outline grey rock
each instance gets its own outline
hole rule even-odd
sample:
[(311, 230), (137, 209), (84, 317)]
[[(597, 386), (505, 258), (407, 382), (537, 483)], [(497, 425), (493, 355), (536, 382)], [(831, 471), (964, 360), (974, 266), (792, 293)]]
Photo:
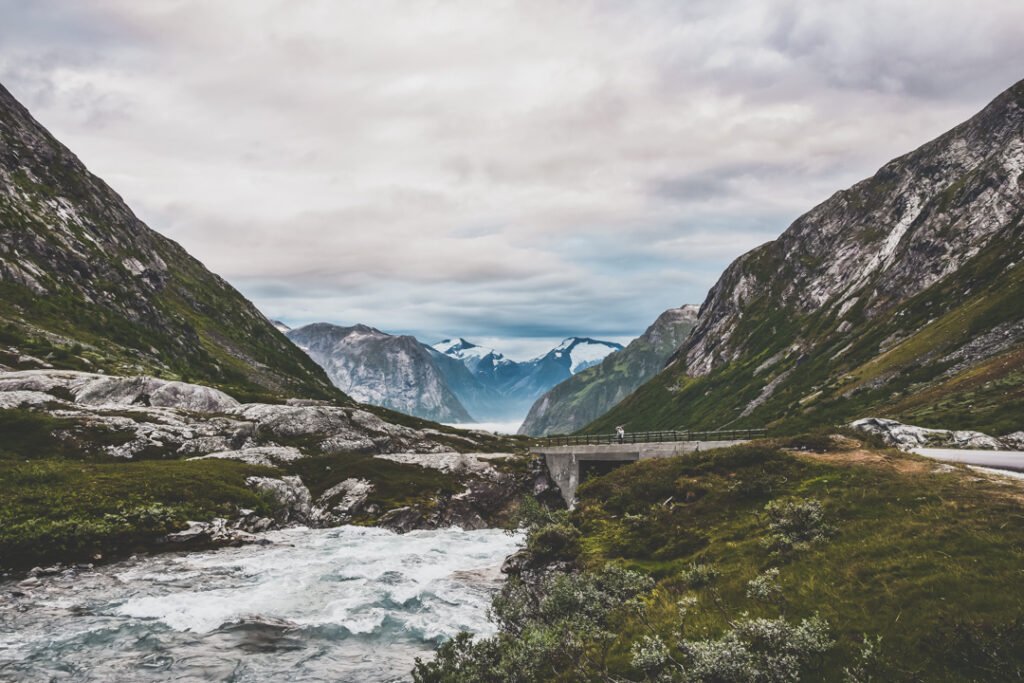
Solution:
[(398, 453), (380, 454), (375, 457), (405, 464), (411, 464), (426, 468), (435, 469), (448, 474), (456, 474), (460, 475), (471, 474), (493, 479), (497, 477), (497, 473), (494, 468), (482, 460), (476, 454), (449, 452), (424, 454), (420, 453)]
[(856, 429), (877, 435), (887, 443), (901, 448), (930, 447), (994, 450), (1006, 449), (1006, 445), (998, 439), (977, 431), (931, 429), (908, 425), (890, 419), (869, 417), (852, 422), (850, 426)]
[(136, 377), (99, 377), (75, 390), (75, 402), (87, 405), (146, 405), (206, 413), (226, 413), (239, 405), (237, 401), (221, 391), (205, 386), (142, 376)]
[(278, 507), (277, 519), (281, 523), (306, 523), (309, 519), (311, 508), (311, 494), (298, 476), (286, 476), (280, 479), (253, 476), (246, 479), (247, 485), (259, 492), (270, 496)]
[(1024, 450), (1024, 431), (1018, 431), (999, 437), (999, 440), (1004, 443), (1010, 448), (1016, 450)]
[(404, 533), (419, 528), (419, 524), (422, 519), (422, 515), (419, 511), (411, 507), (405, 506), (389, 510), (380, 520), (378, 525), (400, 533)]
[(326, 491), (318, 498), (310, 513), (310, 520), (320, 526), (331, 526), (348, 522), (362, 511), (368, 497), (375, 487), (369, 480), (354, 478), (349, 478), (337, 484)]
[(222, 459), (235, 460), (252, 464), (276, 467), (305, 457), (296, 447), (268, 446), (262, 446), (212, 453), (207, 455), (190, 458), (188, 460)]
[(165, 535), (162, 540), (167, 544), (186, 546), (215, 545), (238, 545), (257, 542), (256, 536), (235, 526), (229, 524), (225, 518), (215, 518), (209, 522), (187, 521), (188, 528), (184, 530)]

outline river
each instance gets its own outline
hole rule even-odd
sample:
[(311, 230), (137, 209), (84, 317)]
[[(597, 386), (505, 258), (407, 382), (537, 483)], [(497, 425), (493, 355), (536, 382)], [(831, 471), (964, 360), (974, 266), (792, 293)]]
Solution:
[(0, 584), (0, 680), (35, 681), (289, 681), (407, 681), (416, 656), (427, 658), (439, 643), (463, 629), (486, 635), (494, 631), (486, 616), (491, 596), (501, 583), (500, 564), (522, 540), (498, 530), (465, 531), (453, 529), (396, 534), (383, 529), (347, 526), (331, 529), (286, 529), (265, 535), (271, 543), (205, 552), (142, 556), (93, 569), (68, 570), (41, 578), (38, 586), (23, 587), (13, 580)]

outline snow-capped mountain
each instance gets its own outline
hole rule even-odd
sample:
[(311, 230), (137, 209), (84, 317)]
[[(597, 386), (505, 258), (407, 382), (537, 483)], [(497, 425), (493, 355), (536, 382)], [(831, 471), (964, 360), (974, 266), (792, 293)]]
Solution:
[(623, 348), (618, 343), (571, 336), (547, 353), (525, 362), (513, 361), (494, 350), (474, 344), (462, 338), (444, 340), (432, 346), (436, 352), (461, 362), (481, 386), (474, 388), (479, 396), (485, 396), (484, 405), (476, 398), (465, 395), (454, 387), (456, 378), (449, 379), (453, 389), (470, 411), (479, 418), (492, 420), (517, 419), (526, 414), (533, 402), (552, 387), (578, 372), (599, 362), (610, 353)]
[(508, 359), (503, 355), (495, 350), (477, 345), (462, 338), (455, 340), (446, 339), (433, 345), (433, 349), (446, 356), (460, 360), (471, 373), (489, 377), (493, 377), (503, 369), (513, 367), (516, 363)]
[(276, 320), (271, 320), (271, 324), (278, 330), (283, 333), (286, 333), (292, 329), (284, 323), (280, 321), (275, 319)]
[(608, 355), (623, 348), (622, 344), (596, 340), (589, 338), (570, 337), (566, 339), (557, 347), (553, 351), (556, 359), (568, 357), (569, 361), (569, 371), (573, 375), (600, 362)]
[(504, 422), (523, 419), (536, 399), (555, 385), (599, 361), (622, 345), (583, 337), (570, 337), (542, 356), (523, 362), (514, 361), (493, 349), (475, 344), (463, 338), (447, 339), (429, 346), (408, 335), (391, 335), (366, 325), (342, 327), (326, 323), (316, 323), (282, 332), (326, 370), (332, 382), (356, 400), (443, 422)]

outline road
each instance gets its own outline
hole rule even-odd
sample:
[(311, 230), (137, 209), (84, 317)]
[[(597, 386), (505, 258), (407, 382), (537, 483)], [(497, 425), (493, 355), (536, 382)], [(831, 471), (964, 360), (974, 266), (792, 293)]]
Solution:
[(913, 448), (912, 451), (918, 454), (938, 460), (1019, 472), (1024, 472), (1024, 451), (995, 451), (935, 448)]

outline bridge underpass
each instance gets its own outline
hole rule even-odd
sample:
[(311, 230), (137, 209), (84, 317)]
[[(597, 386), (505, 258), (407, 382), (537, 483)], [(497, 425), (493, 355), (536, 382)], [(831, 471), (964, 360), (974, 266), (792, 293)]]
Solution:
[[(647, 459), (671, 457), (682, 454), (736, 445), (765, 435), (764, 430), (737, 430), (725, 432), (662, 432), (656, 433), (663, 441), (655, 441), (652, 433), (635, 434), (619, 443), (615, 435), (567, 437), (556, 437), (548, 440), (548, 444), (564, 441), (570, 441), (569, 445), (544, 445), (532, 447), (531, 453), (543, 456), (552, 479), (557, 484), (566, 503), (570, 508), (574, 505), (577, 486), (591, 476), (600, 476), (620, 466)], [(674, 440), (669, 435), (682, 437), (693, 436), (705, 437), (700, 439)], [(600, 441), (588, 445), (587, 441)]]

